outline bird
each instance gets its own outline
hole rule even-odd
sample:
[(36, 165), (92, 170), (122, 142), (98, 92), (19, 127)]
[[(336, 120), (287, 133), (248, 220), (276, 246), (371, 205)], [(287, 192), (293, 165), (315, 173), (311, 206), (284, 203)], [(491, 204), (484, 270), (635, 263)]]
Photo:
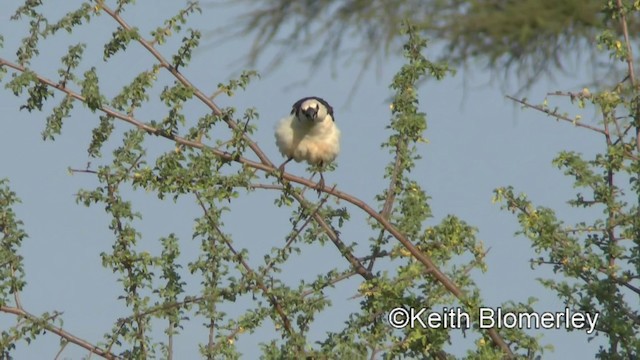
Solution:
[(340, 131), (336, 125), (333, 110), (327, 101), (318, 97), (313, 96), (302, 98), (293, 104), (290, 115), (280, 120), (275, 129), (276, 144), (279, 150), (287, 160), (277, 168), (283, 174), (285, 165), (292, 160), (299, 162), (305, 161), (311, 165), (316, 165), (320, 167), (320, 180), (315, 188), (319, 194), (324, 185), (324, 178), (322, 172), (324, 166), (334, 161), (340, 152)]

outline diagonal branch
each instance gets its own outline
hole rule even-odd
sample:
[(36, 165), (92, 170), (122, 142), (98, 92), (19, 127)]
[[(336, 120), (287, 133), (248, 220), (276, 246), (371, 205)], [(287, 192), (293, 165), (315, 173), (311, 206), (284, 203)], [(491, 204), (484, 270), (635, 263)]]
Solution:
[[(73, 335), (59, 327), (58, 327), (46, 322), (44, 325), (45, 329), (59, 336), (67, 341), (77, 345), (87, 350), (93, 354), (112, 360), (120, 359), (119, 357), (112, 353), (96, 346), (83, 339)], [(0, 312), (8, 313), (23, 317), (32, 322), (42, 323), (42, 319), (20, 308), (5, 306), (0, 306)]]
[[(222, 115), (221, 109), (215, 104), (211, 98), (194, 85), (181, 73), (154, 47), (153, 43), (139, 36), (138, 41), (141, 45), (155, 57), (162, 67), (166, 68), (180, 83), (194, 91), (194, 95), (208, 107), (216, 115)], [(243, 134), (243, 138), (251, 149), (258, 157), (263, 164), (274, 166), (266, 155), (248, 135)], [(124, 29), (129, 31), (133, 29), (119, 14), (103, 4), (99, 7), (113, 18)], [(233, 120), (225, 117), (223, 120), (232, 130), (239, 130), (239, 125)]]
[[(298, 219), (294, 224), (294, 230), (289, 236), (284, 247), (278, 252), (284, 253), (293, 243), (298, 236), (310, 223), (312, 219), (319, 211), (326, 202), (330, 196), (326, 195), (315, 208), (311, 214), (306, 216), (306, 218), (302, 225), (296, 229), (297, 223), (301, 221), (303, 217), (302, 211)], [(262, 275), (266, 276), (269, 271), (270, 271), (277, 261), (277, 257), (272, 259), (262, 271)]]
[[(367, 280), (372, 280), (374, 276), (371, 271), (365, 268), (361, 261), (357, 258), (340, 238), (338, 234), (331, 225), (326, 222), (324, 218), (316, 212), (311, 215), (315, 221), (325, 232), (330, 239), (338, 249), (342, 255), (350, 264), (357, 273)], [(292, 196), (301, 204), (306, 204), (305, 200), (301, 195), (293, 193)], [(335, 186), (330, 190), (335, 192)]]
[(601, 134), (606, 135), (605, 130), (575, 121), (575, 120), (563, 115), (557, 113), (553, 111), (546, 109), (541, 106), (535, 105), (529, 103), (525, 100), (516, 98), (508, 95), (504, 96), (513, 101), (521, 104), (526, 107), (542, 112), (559, 120), (563, 120), (564, 121), (569, 122), (578, 127), (586, 128)]
[(266, 286), (262, 280), (258, 277), (256, 273), (243, 258), (239, 256), (239, 252), (235, 249), (227, 237), (222, 231), (211, 217), (210, 213), (198, 192), (196, 192), (195, 195), (198, 202), (209, 222), (214, 228), (225, 244), (238, 260), (241, 266), (249, 273), (251, 278), (255, 279), (257, 287), (260, 289), (276, 311), (282, 320), (284, 328), (289, 335), (295, 334), (295, 332), (288, 317), (285, 313), (279, 301)]
[[(103, 105), (97, 109), (108, 115), (126, 122), (143, 131), (168, 139), (181, 145), (208, 151), (226, 161), (239, 163), (270, 174), (279, 174), (280, 178), (310, 188), (317, 188), (317, 184), (307, 179), (285, 172), (280, 174), (277, 168), (265, 157), (266, 161), (257, 162), (244, 157), (240, 157), (228, 152), (208, 146), (200, 142), (190, 140), (180, 136), (172, 134), (142, 122), (131, 115), (124, 114)], [(354, 196), (326, 186), (318, 190), (332, 195), (359, 208), (375, 220), (380, 223), (382, 227), (401, 243), (414, 258), (424, 265), (427, 271), (451, 293), (464, 304), (468, 303), (466, 294), (445, 274), (437, 267), (430, 257), (420, 250), (387, 219), (366, 203)], [(86, 102), (85, 97), (70, 89), (38, 74), (35, 74), (37, 80), (41, 83), (56, 89), (81, 102)], [(487, 329), (488, 335), (497, 346), (509, 357), (513, 357), (511, 350), (496, 330), (496, 328)], [(346, 248), (339, 238), (317, 213), (314, 218), (325, 230), (336, 246), (340, 249)], [(351, 254), (348, 259), (350, 263), (361, 276), (369, 278), (373, 275)], [(20, 72), (26, 71), (28, 69), (0, 57), (0, 67), (5, 66)], [(297, 201), (304, 201), (301, 197), (294, 194)], [(259, 154), (264, 153), (253, 143)], [(212, 101), (207, 99), (215, 107)]]

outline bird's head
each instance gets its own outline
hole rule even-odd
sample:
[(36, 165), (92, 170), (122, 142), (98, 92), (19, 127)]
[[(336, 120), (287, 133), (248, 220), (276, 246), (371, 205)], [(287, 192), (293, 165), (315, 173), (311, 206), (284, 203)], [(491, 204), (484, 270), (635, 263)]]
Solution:
[(324, 100), (317, 97), (308, 97), (300, 100), (294, 104), (291, 113), (293, 115), (295, 114), (299, 121), (303, 121), (304, 120), (312, 122), (321, 122), (330, 117), (333, 122), (333, 108)]

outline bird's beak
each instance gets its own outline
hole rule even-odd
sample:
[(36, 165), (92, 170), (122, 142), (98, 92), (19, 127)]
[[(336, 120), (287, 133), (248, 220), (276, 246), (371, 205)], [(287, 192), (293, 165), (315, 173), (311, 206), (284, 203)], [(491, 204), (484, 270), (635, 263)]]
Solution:
[(312, 120), (316, 118), (318, 111), (319, 110), (313, 107), (309, 107), (303, 110), (307, 117), (308, 118)]

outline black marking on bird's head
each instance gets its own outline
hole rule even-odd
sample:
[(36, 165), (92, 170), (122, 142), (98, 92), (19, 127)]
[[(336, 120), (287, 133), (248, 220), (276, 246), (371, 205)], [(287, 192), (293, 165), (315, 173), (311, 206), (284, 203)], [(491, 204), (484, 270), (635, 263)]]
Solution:
[[(328, 102), (321, 98), (312, 96), (313, 97), (306, 97), (299, 100), (292, 105), (291, 115), (295, 115), (299, 120), (302, 115), (310, 120), (315, 120), (315, 119), (320, 111), (320, 106), (326, 107), (326, 113), (332, 117), (333, 121), (335, 121), (333, 110), (331, 106)], [(316, 106), (310, 106), (305, 109), (302, 109), (303, 104), (309, 100), (315, 100), (318, 105)]]

